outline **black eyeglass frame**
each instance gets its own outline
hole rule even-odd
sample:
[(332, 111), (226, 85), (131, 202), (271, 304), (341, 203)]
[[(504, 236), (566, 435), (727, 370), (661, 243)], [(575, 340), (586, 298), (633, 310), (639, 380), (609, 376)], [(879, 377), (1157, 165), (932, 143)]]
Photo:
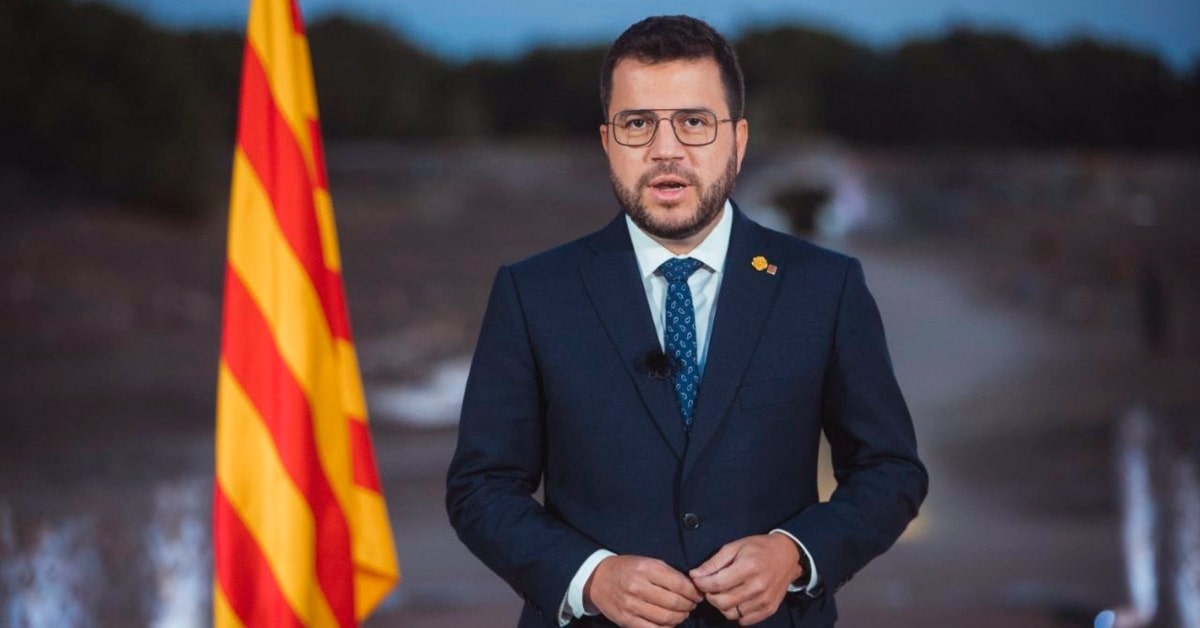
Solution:
[[(635, 148), (647, 146), (653, 143), (662, 120), (669, 120), (672, 131), (679, 142), (685, 146), (694, 147), (700, 147), (710, 145), (715, 142), (719, 134), (719, 127), (721, 123), (738, 121), (742, 118), (734, 118), (718, 119), (716, 113), (708, 109), (702, 108), (683, 108), (679, 109), (661, 108), (653, 108), (651, 109), (631, 109), (618, 112), (612, 116), (611, 120), (607, 120), (603, 123), (611, 128), (613, 140), (623, 146)], [(622, 142), (618, 137), (616, 120), (619, 116), (638, 113), (656, 113), (659, 112), (672, 112), (670, 117), (654, 116), (654, 128), (645, 142), (636, 144)], [(681, 138), (674, 122), (674, 117), (682, 113), (703, 113), (711, 115), (715, 121), (713, 136), (711, 140), (703, 143), (691, 143)]]

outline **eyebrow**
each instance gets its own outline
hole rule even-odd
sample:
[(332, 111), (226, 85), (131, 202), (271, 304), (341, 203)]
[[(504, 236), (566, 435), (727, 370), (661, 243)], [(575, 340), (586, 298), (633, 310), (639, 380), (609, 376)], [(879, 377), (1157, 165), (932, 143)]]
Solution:
[(626, 109), (618, 111), (613, 115), (620, 115), (634, 113), (659, 112), (669, 111), (670, 112), (705, 112), (717, 115), (715, 111), (706, 107), (683, 107), (679, 108), (644, 108)]

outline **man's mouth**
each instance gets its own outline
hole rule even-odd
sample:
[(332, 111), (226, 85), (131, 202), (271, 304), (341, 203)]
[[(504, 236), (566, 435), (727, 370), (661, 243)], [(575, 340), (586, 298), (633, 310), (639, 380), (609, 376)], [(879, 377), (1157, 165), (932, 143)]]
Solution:
[(657, 177), (649, 183), (649, 187), (662, 191), (675, 191), (680, 190), (688, 186), (687, 182), (680, 178), (668, 176), (666, 177)]
[(648, 184), (649, 193), (657, 204), (667, 207), (672, 207), (683, 201), (688, 192), (690, 185), (686, 180), (677, 176), (668, 175), (653, 178)]

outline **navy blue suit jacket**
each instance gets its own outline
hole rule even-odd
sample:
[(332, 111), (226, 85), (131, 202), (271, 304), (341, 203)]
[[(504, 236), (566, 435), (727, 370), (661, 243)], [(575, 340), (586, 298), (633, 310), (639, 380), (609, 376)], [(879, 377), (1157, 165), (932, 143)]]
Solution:
[[(822, 595), (788, 594), (779, 611), (760, 626), (828, 626), (837, 618), (832, 594), (861, 567), (891, 546), (917, 512), (927, 490), (927, 473), (918, 458), (911, 419), (894, 376), (878, 311), (857, 260), (756, 225), (737, 210), (692, 429), (686, 434), (670, 382), (648, 374), (644, 358), (659, 345), (624, 218), (620, 215), (601, 231), (499, 270), (491, 293), (464, 398), (457, 449), (449, 470), (447, 504), (451, 521), (466, 546), (525, 599), (519, 627), (557, 626), (557, 610), (577, 569), (596, 549), (659, 558), (685, 574), (730, 541), (782, 527), (802, 541), (810, 552), (824, 584)], [(829, 502), (819, 502), (817, 483), (818, 442), (822, 429), (830, 442), (838, 487)], [(703, 603), (688, 621), (695, 626), (729, 625), (714, 609)], [(761, 255), (778, 268), (776, 274), (755, 270), (750, 260)], [(602, 618), (587, 618), (580, 625), (610, 625)]]

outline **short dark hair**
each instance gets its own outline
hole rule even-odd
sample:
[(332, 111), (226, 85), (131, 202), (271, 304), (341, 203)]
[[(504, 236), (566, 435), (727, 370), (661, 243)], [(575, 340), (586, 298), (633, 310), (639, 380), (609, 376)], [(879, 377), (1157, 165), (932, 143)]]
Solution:
[(719, 68), (731, 117), (737, 119), (744, 117), (745, 97), (744, 76), (735, 51), (728, 41), (707, 23), (699, 19), (684, 15), (649, 17), (631, 26), (620, 35), (609, 48), (602, 66), (600, 91), (602, 110), (607, 120), (612, 91), (613, 71), (619, 61), (630, 58), (649, 64), (679, 60), (713, 59)]

